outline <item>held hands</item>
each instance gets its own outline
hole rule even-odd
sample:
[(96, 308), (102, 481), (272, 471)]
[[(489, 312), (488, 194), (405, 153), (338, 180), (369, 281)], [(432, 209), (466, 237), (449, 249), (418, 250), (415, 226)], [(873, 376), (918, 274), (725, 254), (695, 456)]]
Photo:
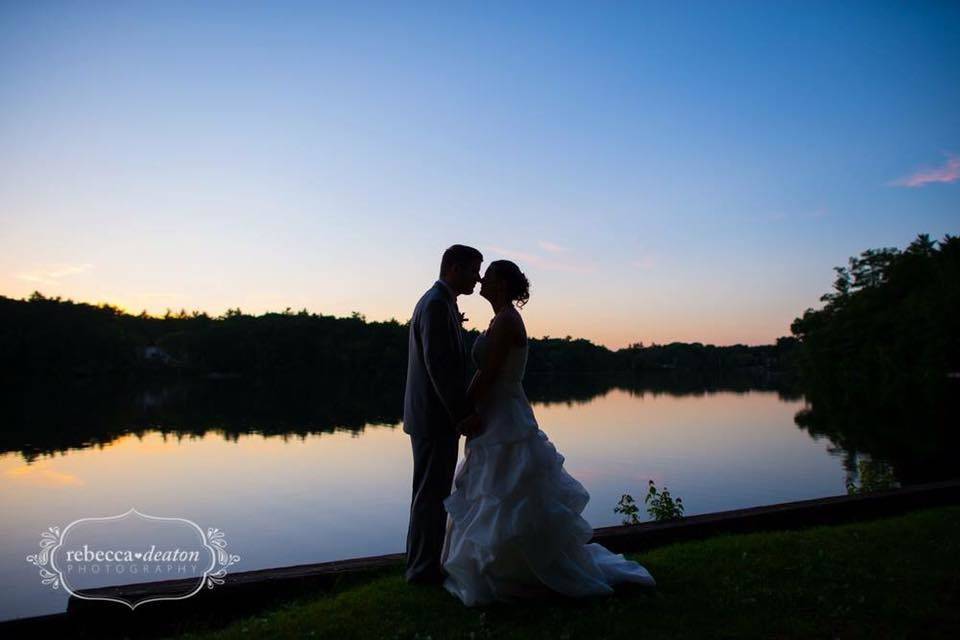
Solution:
[(458, 433), (467, 437), (467, 438), (471, 438), (479, 434), (482, 430), (482, 423), (480, 417), (476, 413), (472, 413), (467, 417), (462, 420), (455, 426)]

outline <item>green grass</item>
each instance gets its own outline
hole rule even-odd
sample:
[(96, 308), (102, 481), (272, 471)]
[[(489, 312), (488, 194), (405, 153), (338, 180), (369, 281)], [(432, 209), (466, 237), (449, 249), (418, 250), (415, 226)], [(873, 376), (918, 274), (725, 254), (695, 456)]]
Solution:
[(638, 554), (626, 554), (646, 566), (658, 581), (657, 590), (627, 589), (610, 596), (577, 600), (559, 597), (516, 605), (498, 604), (482, 608), (467, 608), (440, 587), (410, 587), (403, 581), (400, 566), (353, 578), (332, 592), (303, 598), (249, 618), (239, 620), (222, 629), (186, 635), (180, 638), (546, 638), (553, 639), (576, 638), (851, 638), (960, 637), (960, 506), (920, 511), (884, 520), (803, 530), (723, 536), (702, 541), (677, 544)]

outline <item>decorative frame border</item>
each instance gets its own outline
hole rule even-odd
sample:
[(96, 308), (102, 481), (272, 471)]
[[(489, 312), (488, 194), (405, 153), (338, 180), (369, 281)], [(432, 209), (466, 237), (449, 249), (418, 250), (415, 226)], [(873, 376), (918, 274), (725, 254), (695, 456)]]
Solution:
[[(227, 568), (240, 560), (240, 556), (226, 552), (227, 543), (224, 539), (224, 533), (218, 528), (208, 527), (206, 533), (194, 522), (185, 518), (152, 516), (139, 512), (135, 507), (117, 516), (81, 518), (70, 523), (62, 530), (54, 525), (41, 533), (40, 550), (37, 554), (26, 555), (26, 560), (39, 568), (42, 584), (50, 584), (55, 590), (62, 584), (65, 591), (77, 598), (95, 601), (111, 601), (125, 604), (132, 610), (139, 606), (148, 602), (167, 600), (182, 600), (199, 593), (205, 584), (208, 588), (224, 583)], [(64, 538), (71, 527), (81, 522), (118, 520), (132, 513), (147, 519), (183, 522), (193, 527), (199, 535), (203, 545), (211, 552), (211, 563), (203, 572), (198, 581), (197, 587), (188, 594), (179, 596), (160, 596), (144, 599), (133, 604), (123, 599), (105, 596), (95, 597), (81, 595), (72, 590), (53, 560), (54, 553), (63, 544)]]

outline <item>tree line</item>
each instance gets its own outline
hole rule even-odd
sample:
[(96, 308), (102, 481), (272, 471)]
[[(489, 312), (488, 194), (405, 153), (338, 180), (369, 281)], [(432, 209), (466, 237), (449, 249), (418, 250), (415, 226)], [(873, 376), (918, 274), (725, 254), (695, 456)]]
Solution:
[[(5, 374), (24, 378), (122, 373), (138, 375), (160, 372), (237, 374), (245, 376), (284, 377), (303, 374), (320, 378), (352, 376), (369, 383), (406, 374), (408, 323), (368, 320), (359, 312), (345, 318), (290, 309), (253, 315), (232, 308), (217, 318), (200, 311), (167, 312), (163, 317), (130, 314), (111, 304), (92, 304), (45, 296), (36, 290), (29, 298), (20, 300), (0, 296), (0, 367)], [(698, 343), (636, 344), (615, 351), (585, 339), (565, 338), (531, 338), (527, 370), (532, 373), (636, 372), (662, 370), (720, 371), (736, 369), (779, 370), (787, 369), (798, 340), (786, 337), (769, 346), (717, 346)], [(465, 344), (469, 347), (480, 332), (467, 331)]]
[(893, 248), (869, 249), (850, 259), (846, 267), (835, 267), (836, 277), (832, 291), (821, 296), (824, 306), (818, 310), (809, 309), (792, 323), (791, 332), (801, 343), (797, 361), (806, 383), (812, 388), (829, 392), (832, 401), (845, 404), (875, 404), (878, 400), (914, 403), (921, 398), (932, 400), (940, 396), (946, 388), (949, 375), (960, 370), (960, 237), (947, 235), (939, 242), (932, 241), (927, 234), (921, 234), (903, 251)]

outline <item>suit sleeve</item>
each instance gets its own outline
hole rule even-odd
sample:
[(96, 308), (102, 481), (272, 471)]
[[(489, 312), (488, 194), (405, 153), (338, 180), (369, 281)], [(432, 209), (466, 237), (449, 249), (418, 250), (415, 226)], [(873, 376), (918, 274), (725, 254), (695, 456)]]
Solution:
[(424, 360), (431, 383), (436, 391), (453, 423), (456, 424), (470, 413), (459, 363), (463, 356), (460, 352), (456, 336), (450, 333), (450, 312), (446, 303), (441, 300), (436, 300), (428, 304), (421, 318), (420, 329), (424, 355)]

